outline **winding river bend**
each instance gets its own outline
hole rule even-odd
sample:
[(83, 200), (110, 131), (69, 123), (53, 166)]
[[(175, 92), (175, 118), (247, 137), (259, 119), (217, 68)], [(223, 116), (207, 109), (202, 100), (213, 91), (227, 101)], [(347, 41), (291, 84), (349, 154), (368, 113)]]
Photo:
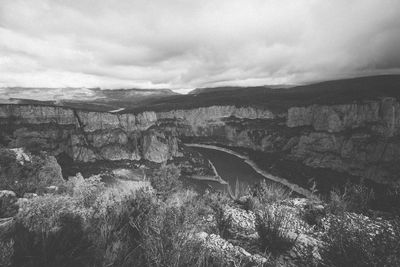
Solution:
[[(290, 182), (283, 178), (277, 177), (270, 174), (261, 169), (253, 162), (246, 157), (228, 149), (210, 145), (190, 144), (186, 144), (202, 154), (211, 161), (219, 175), (222, 179), (229, 183), (229, 185), (234, 189), (237, 180), (241, 186), (251, 186), (265, 179), (268, 181), (282, 184), (299, 194), (307, 196), (311, 195), (309, 191), (297, 185)], [(218, 184), (217, 182), (211, 182), (207, 181), (208, 185), (212, 187), (222, 188), (224, 186)]]

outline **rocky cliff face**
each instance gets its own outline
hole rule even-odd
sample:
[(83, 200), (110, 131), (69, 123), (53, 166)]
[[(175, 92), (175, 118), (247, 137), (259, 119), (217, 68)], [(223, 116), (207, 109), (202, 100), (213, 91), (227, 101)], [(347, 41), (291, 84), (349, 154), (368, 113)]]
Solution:
[(337, 105), (315, 105), (303, 107), (292, 107), (288, 109), (287, 113), (275, 114), (265, 109), (253, 108), (249, 107), (235, 110), (228, 107), (221, 108), (215, 107), (174, 111), (158, 114), (158, 120), (174, 120), (176, 129), (179, 136), (195, 142), (204, 142), (246, 148), (272, 154), (277, 153), (279, 157), (294, 160), (312, 168), (320, 168), (332, 170), (348, 175), (358, 176), (382, 183), (398, 182), (400, 154), (400, 106), (395, 98), (383, 98), (379, 100)]
[(213, 125), (223, 125), (222, 119), (232, 116), (251, 119), (262, 118), (266, 119), (273, 118), (274, 114), (266, 110), (250, 108), (237, 108), (233, 106), (217, 106), (188, 110), (178, 110), (167, 112), (144, 112), (137, 114), (115, 114), (98, 112), (80, 111), (58, 107), (19, 105), (0, 105), (0, 125), (8, 130), (2, 131), (2, 140), (13, 147), (18, 147), (35, 144), (56, 154), (64, 152), (71, 156), (76, 161), (89, 162), (99, 160), (137, 160), (144, 159), (156, 162), (162, 162), (182, 154), (179, 151), (176, 127), (165, 127), (165, 121), (179, 122), (180, 126), (190, 127), (191, 131), (202, 131)]
[(397, 174), (400, 169), (400, 131), (400, 104), (395, 98), (383, 98), (379, 100), (336, 105), (314, 105), (302, 107), (291, 107), (285, 112), (278, 113), (259, 107), (214, 106), (191, 109), (183, 109), (160, 112), (149, 111), (136, 114), (117, 114), (82, 111), (56, 107), (0, 105), (0, 123), (4, 133), (2, 139), (11, 146), (18, 147), (29, 141), (36, 140), (40, 145), (57, 154), (64, 151), (76, 161), (86, 162), (100, 160), (137, 160), (144, 159), (156, 162), (162, 162), (182, 155), (179, 141), (203, 142), (251, 149), (286, 159), (293, 160), (309, 167), (333, 170), (344, 174), (364, 177), (378, 182), (389, 183), (398, 181)]
[(399, 134), (400, 126), (400, 112), (399, 103), (393, 98), (384, 98), (379, 101), (370, 101), (365, 103), (324, 106), (315, 105), (307, 107), (293, 107), (288, 110), (287, 127), (311, 126), (316, 131), (323, 131), (332, 133), (336, 133), (363, 127), (365, 127), (373, 133), (381, 136), (390, 137)]
[(57, 154), (64, 152), (69, 155), (76, 161), (88, 162), (99, 160), (138, 160), (142, 158), (157, 162), (164, 161), (174, 156), (179, 155), (176, 137), (172, 135), (164, 136), (155, 126), (157, 118), (155, 112), (146, 112), (138, 114), (116, 114), (80, 111), (65, 108), (41, 106), (17, 105), (0, 105), (0, 124), (2, 128), (2, 141), (12, 147), (31, 146), (35, 145)]
[(309, 131), (297, 136), (291, 151), (291, 156), (301, 161), (308, 166), (328, 168), (381, 182), (389, 183), (398, 180), (397, 174), (400, 157), (400, 141), (399, 137), (400, 123), (400, 113), (399, 104), (394, 98), (384, 98), (379, 101), (372, 101), (365, 103), (343, 105), (323, 106), (295, 107), (288, 110), (286, 125), (291, 128), (304, 126), (309, 127)]

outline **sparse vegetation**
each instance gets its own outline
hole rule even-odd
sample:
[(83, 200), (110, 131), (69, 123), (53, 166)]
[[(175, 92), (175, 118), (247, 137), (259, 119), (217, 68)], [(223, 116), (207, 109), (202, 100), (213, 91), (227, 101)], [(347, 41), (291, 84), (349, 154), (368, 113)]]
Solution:
[(264, 179), (256, 188), (254, 194), (259, 202), (261, 203), (259, 204), (265, 205), (281, 201), (287, 199), (291, 196), (292, 192), (288, 189), (281, 185), (277, 183), (271, 183), (273, 182), (267, 183)]
[(14, 243), (13, 239), (5, 239), (2, 238), (1, 242), (0, 240), (0, 266), (2, 266), (6, 267), (11, 266), (12, 262), (12, 258), (14, 253)]
[(332, 221), (329, 229), (325, 237), (327, 245), (323, 251), (322, 256), (327, 266), (400, 266), (400, 242), (399, 244), (400, 233), (399, 222), (393, 222), (393, 229), (382, 229), (371, 234), (371, 231), (363, 225), (358, 225), (354, 226), (354, 222), (349, 217), (341, 216)]
[(362, 183), (358, 184), (347, 183), (343, 191), (335, 189), (330, 192), (330, 197), (328, 205), (328, 209), (331, 213), (336, 214), (342, 214), (346, 211), (361, 213), (366, 214), (368, 211), (371, 202), (374, 198), (374, 194), (373, 190), (369, 188)]
[(78, 266), (89, 266), (93, 264), (95, 259), (92, 250), (93, 246), (85, 232), (81, 216), (71, 213), (64, 213), (60, 215), (57, 228), (47, 229), (44, 231), (38, 231), (37, 227), (30, 229), (22, 223), (17, 223), (16, 230), (13, 261), (15, 266)]
[(296, 241), (296, 237), (290, 236), (287, 231), (289, 228), (287, 219), (284, 211), (271, 206), (268, 206), (256, 213), (256, 230), (259, 236), (259, 243), (262, 250), (267, 253), (271, 253), (275, 255), (286, 251), (290, 249), (294, 245)]
[[(150, 175), (151, 188), (146, 187), (146, 183), (128, 182), (106, 186), (97, 175), (86, 179), (79, 175), (72, 178), (62, 186), (58, 193), (41, 195), (28, 200), (23, 203), (16, 219), (15, 233), (12, 240), (0, 243), (0, 259), (7, 264), (12, 262), (13, 266), (165, 266), (240, 266), (247, 263), (239, 258), (226, 258), (223, 253), (212, 253), (195, 236), (200, 232), (212, 234), (259, 254), (268, 259), (265, 264), (273, 266), (284, 256), (292, 252), (292, 248), (298, 244), (298, 235), (296, 231), (290, 231), (294, 220), (304, 220), (312, 227), (318, 225), (326, 245), (324, 250), (320, 251), (322, 259), (316, 260), (313, 253), (313, 247), (306, 247), (300, 253), (302, 258), (297, 262), (307, 266), (314, 266), (319, 260), (328, 266), (396, 266), (399, 262), (399, 248), (400, 228), (393, 223), (393, 228), (384, 230), (371, 237), (371, 230), (360, 228), (345, 215), (351, 212), (365, 213), (373, 194), (361, 185), (347, 185), (343, 192), (332, 191), (330, 200), (327, 205), (314, 198), (301, 207), (298, 217), (287, 216), (291, 212), (282, 207), (289, 207), (291, 192), (282, 186), (264, 181), (253, 188), (243, 187), (237, 182), (234, 190), (229, 192), (207, 193), (202, 195), (183, 188), (179, 178), (178, 167), (166, 165)], [(253, 218), (246, 225), (252, 225), (253, 239), (249, 240), (244, 236), (237, 236), (238, 219), (225, 211), (230, 210), (242, 210), (244, 218)], [(333, 218), (330, 223), (327, 228), (327, 218)]]
[(228, 238), (230, 237), (230, 233), (229, 231), (231, 227), (232, 222), (232, 218), (230, 216), (226, 216), (225, 214), (225, 210), (227, 206), (232, 200), (225, 194), (221, 192), (219, 193), (211, 194), (207, 196), (206, 201), (206, 205), (207, 205), (212, 209), (216, 224), (216, 233), (220, 235), (220, 236), (224, 238)]
[(164, 197), (164, 198), (180, 189), (182, 185), (181, 181), (179, 180), (180, 176), (180, 170), (174, 164), (169, 165), (161, 166), (161, 168), (154, 170), (150, 177), (150, 181), (153, 187), (157, 192), (160, 196)]

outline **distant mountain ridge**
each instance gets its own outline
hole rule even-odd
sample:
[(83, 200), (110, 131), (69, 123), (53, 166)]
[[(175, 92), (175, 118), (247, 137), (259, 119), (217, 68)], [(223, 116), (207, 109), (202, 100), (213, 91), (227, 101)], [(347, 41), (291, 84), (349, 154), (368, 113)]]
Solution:
[(231, 86), (211, 88), (201, 88), (195, 89), (188, 94), (178, 94), (169, 89), (114, 89), (84, 88), (0, 88), (0, 103), (54, 105), (80, 109), (106, 112), (133, 113), (145, 111), (165, 111), (173, 109), (186, 109), (216, 105), (253, 106), (261, 106), (276, 111), (283, 111), (290, 107), (297, 106), (306, 106), (315, 104), (326, 105), (341, 104), (378, 99), (382, 97), (393, 97), (400, 100), (400, 75), (381, 75), (329, 81), (297, 86), (284, 85), (270, 86), (239, 87)]
[[(222, 87), (213, 87), (197, 88), (189, 92), (188, 94), (193, 94), (208, 93), (226, 91), (231, 91), (240, 90), (245, 88), (249, 88), (250, 87), (240, 86), (226, 86)], [(284, 89), (294, 87), (297, 85), (283, 84), (279, 84), (281, 85), (271, 85), (257, 86), (261, 88), (263, 88), (261, 87), (272, 89)]]
[(173, 109), (186, 109), (216, 105), (255, 106), (265, 107), (272, 110), (279, 111), (283, 111), (290, 107), (297, 106), (306, 106), (315, 104), (326, 105), (341, 104), (371, 100), (376, 100), (382, 97), (393, 97), (400, 100), (400, 75), (381, 75), (347, 79), (327, 81), (311, 84), (279, 89), (262, 86), (246, 87), (229, 87), (196, 89), (189, 94), (169, 96), (160, 100), (155, 99), (145, 106), (136, 107), (124, 110), (124, 112), (136, 112), (146, 110), (163, 111)]
[(178, 94), (169, 89), (111, 89), (89, 88), (61, 88), (7, 87), (5, 88), (0, 88), (0, 103), (21, 104), (38, 104), (64, 106), (79, 108), (90, 109), (102, 111), (109, 111), (117, 109), (122, 109), (126, 107), (131, 107), (140, 104), (146, 103), (150, 100), (157, 99)]

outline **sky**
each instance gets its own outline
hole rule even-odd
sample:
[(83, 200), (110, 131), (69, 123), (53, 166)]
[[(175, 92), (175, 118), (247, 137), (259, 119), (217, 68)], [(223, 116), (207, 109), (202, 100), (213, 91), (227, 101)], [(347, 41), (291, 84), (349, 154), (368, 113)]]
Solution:
[(280, 84), (295, 84), (348, 77), (393, 73), (400, 74), (400, 0), (168, 0), (0, 0), (0, 87), (89, 87), (112, 88), (170, 88), (178, 91), (201, 87), (212, 87), (229, 85), (246, 86)]

